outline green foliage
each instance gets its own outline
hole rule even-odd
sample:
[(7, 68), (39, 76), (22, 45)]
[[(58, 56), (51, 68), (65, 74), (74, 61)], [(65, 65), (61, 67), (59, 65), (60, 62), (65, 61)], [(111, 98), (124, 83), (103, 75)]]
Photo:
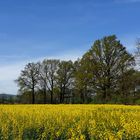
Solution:
[[(123, 45), (117, 40), (116, 36), (112, 35), (113, 36), (108, 36), (103, 38), (103, 39), (95, 41), (93, 45), (89, 51), (84, 55), (81, 61), (81, 63), (83, 63), (82, 67), (85, 66), (87, 70), (87, 76), (84, 78), (87, 78), (91, 85), (92, 83), (93, 91), (97, 94), (102, 94), (102, 100), (109, 101), (107, 100), (111, 100), (112, 94), (114, 94), (118, 89), (118, 83), (120, 79), (121, 76), (129, 70), (129, 66), (130, 68), (134, 63), (134, 58), (128, 53)], [(88, 83), (86, 82), (85, 82), (86, 84)]]
[[(39, 63), (31, 63), (27, 64), (19, 77), (16, 81), (18, 83), (21, 96), (19, 97), (24, 99), (19, 100), (23, 103), (27, 102), (28, 103), (32, 102), (33, 103), (114, 103), (133, 104), (138, 103), (140, 96), (138, 90), (140, 83), (140, 72), (134, 70), (134, 66), (135, 62), (134, 58), (126, 49), (120, 42), (115, 35), (110, 35), (112, 36), (107, 36), (95, 41), (90, 49), (84, 54), (82, 58), (74, 62), (70, 61), (63, 61), (52, 59), (46, 59)], [(36, 101), (33, 99), (36, 98)], [(30, 99), (32, 96), (32, 100)]]
[(70, 95), (71, 93), (70, 91), (73, 87), (73, 75), (74, 77), (73, 72), (73, 62), (71, 61), (61, 61), (59, 64), (56, 77), (57, 81), (57, 85), (59, 90), (59, 97), (60, 103), (64, 103), (64, 99), (66, 95), (68, 96), (72, 96)]

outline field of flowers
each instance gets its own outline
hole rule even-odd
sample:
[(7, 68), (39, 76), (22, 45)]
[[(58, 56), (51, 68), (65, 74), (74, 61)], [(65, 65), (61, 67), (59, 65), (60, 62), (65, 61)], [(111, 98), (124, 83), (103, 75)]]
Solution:
[(0, 140), (48, 140), (63, 140), (67, 139), (72, 140), (109, 140), (117, 140), (128, 139), (135, 140), (140, 139), (140, 106), (134, 106), (112, 105), (0, 105)]

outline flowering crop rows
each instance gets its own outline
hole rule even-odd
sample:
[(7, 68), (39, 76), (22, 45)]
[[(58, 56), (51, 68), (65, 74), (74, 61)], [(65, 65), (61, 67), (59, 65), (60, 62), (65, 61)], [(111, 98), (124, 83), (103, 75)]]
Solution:
[(0, 105), (0, 139), (3, 140), (62, 140), (86, 140), (116, 140), (129, 139), (135, 140), (140, 139), (140, 106), (134, 106), (112, 105)]

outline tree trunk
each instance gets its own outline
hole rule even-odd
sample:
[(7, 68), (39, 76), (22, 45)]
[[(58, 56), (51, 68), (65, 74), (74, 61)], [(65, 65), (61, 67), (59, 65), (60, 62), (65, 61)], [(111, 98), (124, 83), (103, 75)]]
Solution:
[(36, 103), (35, 102), (35, 92), (33, 87), (32, 89), (32, 104)]
[(44, 103), (45, 105), (47, 101), (46, 100), (47, 96), (46, 98), (46, 89), (44, 89)]
[(62, 89), (63, 91), (62, 86), (60, 86), (60, 98), (59, 96), (60, 100), (60, 103), (62, 103), (62, 97), (63, 99), (62, 94), (63, 94), (62, 91), (63, 93)]
[(63, 95), (62, 100), (64, 104), (65, 92), (65, 88), (66, 88), (64, 83), (63, 89), (63, 93), (62, 97)]
[(107, 100), (107, 94), (105, 86), (103, 89), (103, 100), (105, 104)]
[(62, 92), (60, 92), (60, 97), (59, 102), (62, 103)]
[(51, 92), (51, 104), (53, 104), (53, 92)]
[(54, 87), (54, 82), (52, 77), (51, 80), (52, 78), (51, 83), (51, 104), (53, 104), (53, 99)]
[(80, 91), (81, 93), (81, 103), (84, 103), (85, 101), (84, 94), (82, 90)]

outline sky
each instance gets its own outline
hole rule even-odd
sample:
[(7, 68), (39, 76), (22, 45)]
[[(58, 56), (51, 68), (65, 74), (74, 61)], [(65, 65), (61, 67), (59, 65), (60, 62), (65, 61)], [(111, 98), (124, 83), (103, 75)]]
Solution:
[(140, 0), (0, 0), (0, 93), (17, 94), (18, 88), (14, 80), (19, 76), (21, 71), (27, 63), (32, 62), (40, 61), (44, 59), (44, 58), (48, 59), (52, 58), (68, 60), (70, 59), (75, 60), (79, 57), (80, 58), (92, 45), (95, 40), (103, 37), (103, 36), (115, 34), (121, 42), (126, 47), (129, 52), (134, 52), (136, 39), (140, 37)]

